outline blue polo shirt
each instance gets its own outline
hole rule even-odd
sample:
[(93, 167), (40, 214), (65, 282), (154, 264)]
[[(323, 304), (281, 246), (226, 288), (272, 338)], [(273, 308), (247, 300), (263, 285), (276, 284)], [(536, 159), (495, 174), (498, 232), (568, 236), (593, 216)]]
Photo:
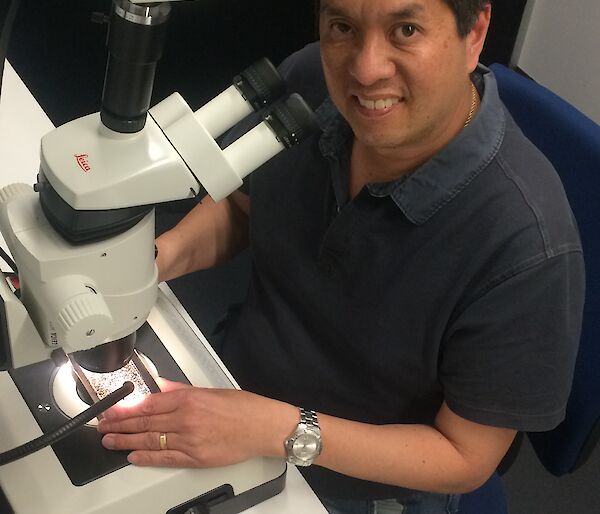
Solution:
[[(292, 90), (297, 91), (317, 110), (323, 133), (273, 159), (249, 177), (248, 191), (251, 199), (250, 232), (253, 272), (247, 300), (228, 331), (222, 357), (243, 388), (335, 416), (374, 424), (415, 423), (431, 425), (443, 401), (457, 414), (474, 422), (529, 431), (551, 429), (562, 420), (570, 388), (578, 342), (584, 292), (584, 266), (577, 228), (559, 179), (551, 165), (522, 134), (499, 99), (493, 73), (481, 67), (473, 78), (482, 95), (481, 107), (470, 124), (429, 161), (409, 175), (392, 183), (367, 185), (353, 200), (347, 196), (352, 131), (327, 96), (316, 43), (293, 55), (280, 67)], [(363, 498), (402, 498), (411, 491), (354, 479), (314, 465), (302, 471), (315, 491), (328, 497)]]

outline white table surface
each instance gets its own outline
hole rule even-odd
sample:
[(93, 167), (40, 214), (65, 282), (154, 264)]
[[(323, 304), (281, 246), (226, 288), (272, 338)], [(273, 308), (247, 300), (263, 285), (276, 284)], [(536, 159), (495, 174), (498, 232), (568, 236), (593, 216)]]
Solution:
[[(43, 135), (52, 130), (54, 126), (8, 62), (6, 61), (0, 101), (0, 187), (16, 182), (34, 183), (39, 166), (39, 151), (40, 139)], [(294, 466), (288, 466), (286, 487), (282, 493), (244, 512), (250, 514), (327, 514), (325, 509)], [(4, 271), (8, 267), (0, 259), (0, 266)], [(0, 243), (6, 251), (6, 246), (0, 234)]]

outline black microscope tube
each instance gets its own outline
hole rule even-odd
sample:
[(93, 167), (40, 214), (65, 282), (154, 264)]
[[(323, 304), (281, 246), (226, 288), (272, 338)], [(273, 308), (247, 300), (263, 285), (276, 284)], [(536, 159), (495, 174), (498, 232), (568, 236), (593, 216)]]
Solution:
[(113, 130), (123, 133), (132, 133), (140, 131), (145, 126), (146, 116), (150, 105), (157, 62), (162, 56), (167, 29), (170, 6), (166, 4), (159, 4), (153, 7), (143, 7), (133, 4), (127, 0), (114, 0), (107, 40), (108, 53), (109, 52), (102, 97), (101, 118), (104, 125)]
[(136, 340), (136, 333), (135, 331), (130, 334), (117, 340), (102, 344), (91, 349), (74, 352), (72, 355), (77, 363), (86, 370), (98, 373), (106, 373), (115, 371), (120, 369), (130, 361), (134, 351)]

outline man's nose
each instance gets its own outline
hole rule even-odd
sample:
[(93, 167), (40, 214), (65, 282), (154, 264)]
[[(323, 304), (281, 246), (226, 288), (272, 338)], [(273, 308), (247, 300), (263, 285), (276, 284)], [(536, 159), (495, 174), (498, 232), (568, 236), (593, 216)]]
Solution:
[(351, 74), (361, 85), (368, 86), (375, 84), (379, 81), (391, 78), (396, 73), (396, 68), (389, 54), (389, 50), (383, 41), (378, 38), (370, 38), (364, 40), (359, 48), (356, 50), (351, 67)]

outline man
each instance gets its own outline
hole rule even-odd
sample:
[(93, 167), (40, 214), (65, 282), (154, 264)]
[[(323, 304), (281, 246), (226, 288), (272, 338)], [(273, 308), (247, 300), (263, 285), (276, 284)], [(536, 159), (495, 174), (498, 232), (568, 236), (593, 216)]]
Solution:
[[(536, 149), (525, 139), (500, 103), (493, 75), (477, 64), (491, 18), (491, 2), (450, 0), (322, 0), (320, 7), (320, 45), (309, 46), (280, 66), (289, 83), (316, 108), (324, 133), (273, 160), (251, 176), (247, 189), (218, 204), (208, 200), (194, 209), (178, 226), (158, 239), (158, 264), (162, 280), (221, 262), (251, 242), (253, 273), (248, 298), (227, 333), (222, 358), (247, 392), (179, 388), (150, 397), (141, 407), (112, 413), (100, 426), (106, 448), (131, 449), (130, 461), (137, 465), (219, 466), (259, 455), (287, 457), (290, 462), (314, 465), (301, 469), (330, 512), (456, 512), (459, 494), (479, 487), (494, 471), (519, 430), (549, 430), (562, 420), (571, 382), (583, 303), (583, 261), (575, 223), (556, 174)], [(283, 443), (293, 434), (309, 438), (304, 454)], [(168, 434), (168, 450), (159, 450), (160, 433)], [(300, 428), (298, 407), (304, 408)]]

